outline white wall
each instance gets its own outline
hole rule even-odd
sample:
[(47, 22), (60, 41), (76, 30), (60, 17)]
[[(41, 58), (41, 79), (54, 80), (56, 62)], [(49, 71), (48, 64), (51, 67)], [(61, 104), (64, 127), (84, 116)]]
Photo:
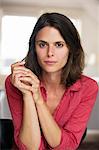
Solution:
[[(1, 20), (2, 16), (6, 14), (13, 15), (28, 15), (32, 16), (33, 15), (38, 16), (44, 12), (53, 11), (55, 11), (63, 13), (68, 16), (72, 18), (78, 18), (82, 19), (82, 35), (81, 40), (82, 38), (82, 44), (84, 48), (86, 55), (86, 63), (87, 63), (90, 57), (91, 52), (95, 52), (96, 56), (96, 60), (95, 64), (91, 65), (91, 66), (89, 65), (86, 67), (84, 72), (89, 75), (93, 77), (99, 77), (99, 42), (99, 24), (98, 19), (93, 16), (85, 9), (73, 9), (67, 8), (69, 9), (63, 8), (65, 9), (56, 8), (58, 9), (52, 8), (41, 8), (43, 9), (36, 7), (38, 8), (34, 7), (35, 8), (28, 6), (30, 7), (22, 6), (24, 7), (18, 6), (5, 6), (2, 8), (0, 8), (0, 35), (1, 33)], [(99, 110), (98, 112), (99, 104), (99, 100), (97, 100), (97, 102), (94, 108), (94, 111), (88, 125), (89, 128), (93, 129), (94, 128), (98, 128), (99, 130), (99, 119), (96, 118), (98, 118)], [(0, 75), (0, 88), (4, 88), (4, 84), (5, 76)], [(8, 106), (6, 102), (7, 111), (8, 110)], [(97, 18), (98, 16), (99, 12), (96, 16)], [(1, 43), (1, 38), (0, 41)], [(1, 52), (1, 47), (0, 50)], [(9, 112), (8, 113), (9, 115)]]
[[(86, 55), (86, 63), (87, 65), (84, 71), (85, 73), (86, 74), (93, 77), (99, 77), (99, 50), (98, 52), (99, 44), (99, 21), (98, 21), (99, 19), (95, 18), (99, 15), (97, 13), (96, 16), (93, 16), (91, 12), (91, 15), (86, 9), (70, 8), (66, 8), (62, 9), (58, 8), (42, 8), (30, 6), (22, 6), (4, 5), (0, 10), (0, 28), (1, 26), (1, 18), (2, 16), (7, 14), (12, 15), (26, 15), (33, 16), (31, 15), (39, 16), (41, 13), (51, 11), (55, 11), (60, 12), (70, 17), (75, 18), (80, 18), (82, 21), (82, 34), (81, 38), (83, 47)], [(88, 61), (90, 57), (91, 52), (95, 53), (96, 60), (94, 64), (90, 65), (89, 66)], [(1, 85), (2, 87), (2, 83), (0, 83)], [(1, 33), (1, 28), (0, 31)], [(1, 42), (1, 38), (0, 40)], [(3, 83), (3, 80), (2, 81)]]
[[(0, 8), (0, 36), (1, 34), (1, 23), (3, 12), (2, 8)], [(1, 49), (1, 35), (0, 37), (0, 51)]]
[[(98, 17), (98, 14), (96, 14), (96, 17), (91, 16), (88, 12), (85, 11), (83, 14), (82, 21), (83, 19), (82, 32), (82, 41), (83, 45), (86, 55), (86, 61), (87, 67), (85, 69), (85, 73), (89, 75), (94, 77), (95, 76), (99, 77), (99, 49), (98, 51), (99, 47), (99, 41), (98, 43), (99, 39), (99, 21), (97, 17)], [(94, 64), (93, 65), (89, 65), (88, 62), (89, 58), (90, 60), (91, 53), (95, 53), (96, 60)]]

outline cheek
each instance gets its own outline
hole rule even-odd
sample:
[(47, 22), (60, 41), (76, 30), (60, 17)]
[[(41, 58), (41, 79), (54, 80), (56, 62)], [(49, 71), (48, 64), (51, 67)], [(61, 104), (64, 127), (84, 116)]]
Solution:
[(36, 48), (36, 53), (38, 58), (40, 58), (44, 55), (44, 51), (42, 49), (38, 48)]
[(66, 52), (65, 50), (65, 52), (58, 55), (59, 60), (63, 60), (63, 61), (68, 59), (69, 51)]
[(40, 62), (44, 59), (45, 55), (44, 51), (40, 50), (37, 50), (36, 52), (38, 61)]

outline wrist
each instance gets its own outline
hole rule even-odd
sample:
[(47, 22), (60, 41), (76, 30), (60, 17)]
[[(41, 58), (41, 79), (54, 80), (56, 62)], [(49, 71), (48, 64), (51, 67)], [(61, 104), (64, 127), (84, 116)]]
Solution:
[(42, 100), (37, 100), (39, 101), (35, 101), (36, 106), (37, 105), (41, 105), (44, 104), (44, 101)]
[(21, 93), (23, 94), (23, 98), (32, 96), (32, 94), (29, 90), (29, 92)]
[(44, 103), (42, 96), (38, 93), (38, 95), (37, 93), (34, 97), (34, 101), (36, 105), (40, 105)]

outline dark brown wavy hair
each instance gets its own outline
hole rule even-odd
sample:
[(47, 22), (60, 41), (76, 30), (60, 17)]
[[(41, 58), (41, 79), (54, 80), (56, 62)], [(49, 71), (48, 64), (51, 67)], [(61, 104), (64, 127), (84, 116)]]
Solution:
[(57, 29), (58, 30), (65, 41), (69, 49), (69, 55), (68, 60), (64, 67), (63, 67), (61, 79), (61, 83), (65, 85), (67, 86), (65, 87), (69, 87), (79, 79), (80, 79), (82, 72), (84, 68), (84, 52), (80, 41), (80, 37), (77, 30), (69, 18), (62, 14), (56, 13), (46, 13), (42, 15), (41, 15), (38, 20), (34, 28), (30, 38), (29, 41), (29, 49), (27, 55), (25, 59), (26, 63), (25, 66), (30, 69), (37, 75), (39, 79), (41, 79), (42, 71), (42, 69), (39, 64), (37, 60), (37, 57), (35, 47), (35, 40), (38, 33), (41, 29), (47, 26), (53, 27)]

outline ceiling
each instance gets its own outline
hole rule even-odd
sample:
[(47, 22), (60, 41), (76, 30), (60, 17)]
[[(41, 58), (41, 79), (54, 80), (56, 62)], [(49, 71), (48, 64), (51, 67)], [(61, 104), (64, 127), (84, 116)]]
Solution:
[(42, 0), (44, 1), (40, 0), (0, 0), (2, 6), (5, 5), (26, 5), (30, 6), (28, 5), (33, 6), (31, 5), (35, 6), (48, 7), (66, 7), (64, 8), (69, 7), (79, 7), (79, 8), (88, 6), (89, 5), (97, 5), (99, 0)]
[(0, 0), (1, 7), (10, 6), (27, 6), (25, 7), (29, 6), (33, 6), (35, 8), (60, 8), (72, 8), (70, 9), (75, 8), (75, 9), (77, 8), (86, 10), (92, 17), (94, 17), (95, 20), (99, 22), (99, 16), (98, 18), (99, 14), (98, 16), (99, 12), (99, 0)]

